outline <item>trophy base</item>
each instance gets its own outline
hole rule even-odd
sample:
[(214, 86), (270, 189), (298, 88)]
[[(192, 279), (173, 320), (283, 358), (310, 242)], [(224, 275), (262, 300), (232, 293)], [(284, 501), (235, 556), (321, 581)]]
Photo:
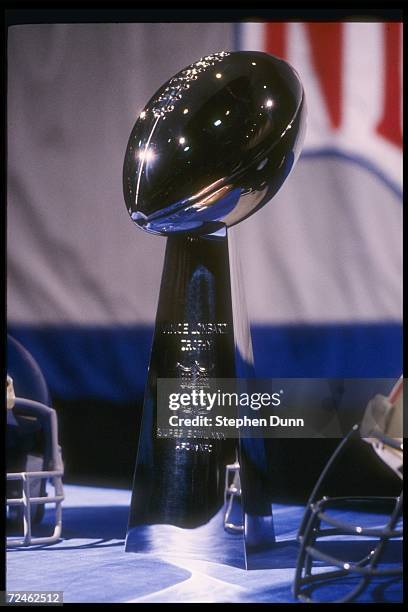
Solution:
[(229, 533), (224, 528), (224, 510), (222, 509), (204, 525), (191, 529), (187, 529), (168, 524), (140, 525), (133, 527), (128, 531), (125, 552), (149, 553), (164, 556), (170, 556), (187, 560), (197, 560), (223, 564), (243, 569), (247, 569), (244, 543), (242, 533)]

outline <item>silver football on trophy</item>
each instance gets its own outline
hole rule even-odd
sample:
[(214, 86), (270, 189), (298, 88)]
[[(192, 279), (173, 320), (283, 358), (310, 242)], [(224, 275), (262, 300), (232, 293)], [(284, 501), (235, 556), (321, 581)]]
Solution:
[(306, 108), (303, 89), (297, 72), (286, 62), (264, 52), (219, 52), (203, 58), (176, 74), (157, 91), (140, 114), (130, 135), (125, 157), (123, 175), (124, 196), (129, 214), (138, 226), (151, 233), (168, 235), (176, 232), (210, 234), (226, 226), (232, 226), (254, 213), (274, 196), (286, 179), (300, 154), (305, 128)]

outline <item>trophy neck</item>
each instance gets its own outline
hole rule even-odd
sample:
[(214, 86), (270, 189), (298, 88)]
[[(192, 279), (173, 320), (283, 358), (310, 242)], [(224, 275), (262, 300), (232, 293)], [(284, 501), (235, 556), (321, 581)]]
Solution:
[(179, 377), (181, 367), (198, 368), (210, 378), (230, 378), (249, 375), (241, 366), (253, 363), (248, 321), (244, 302), (242, 298), (242, 281), (237, 252), (231, 257), (228, 233), (206, 237), (174, 236), (168, 237), (157, 313), (154, 344), (159, 346), (160, 364), (157, 371), (159, 378), (164, 371), (167, 377)]

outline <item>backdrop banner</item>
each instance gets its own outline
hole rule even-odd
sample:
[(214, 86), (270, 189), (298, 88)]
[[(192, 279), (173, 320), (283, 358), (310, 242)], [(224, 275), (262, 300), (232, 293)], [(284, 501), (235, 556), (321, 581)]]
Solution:
[(246, 296), (252, 331), (257, 377), (398, 377), (402, 368), (402, 175), (401, 118), (402, 24), (398, 23), (184, 23), (29, 25), (11, 27), (8, 33), (7, 300), (8, 330), (31, 351), (43, 370), (53, 396), (67, 399), (90, 397), (126, 401), (141, 396), (144, 388), (166, 240), (153, 239), (131, 226), (122, 198), (122, 166), (129, 132), (147, 99), (173, 74), (204, 55), (223, 50), (264, 50), (288, 60), (298, 71), (305, 90), (308, 109), (308, 122), (304, 150), (292, 176), (270, 204), (233, 230), (241, 253)]

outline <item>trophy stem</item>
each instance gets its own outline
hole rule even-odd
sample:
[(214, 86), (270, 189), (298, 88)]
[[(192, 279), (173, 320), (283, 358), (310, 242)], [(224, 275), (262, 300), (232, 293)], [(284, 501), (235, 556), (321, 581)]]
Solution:
[[(252, 348), (242, 284), (238, 254), (229, 244), (226, 230), (223, 235), (205, 237), (168, 237), (144, 403), (125, 551), (148, 552), (221, 562), (245, 568), (259, 564), (259, 552), (275, 542), (271, 505), (267, 485), (267, 456), (264, 439), (216, 439), (194, 435), (182, 437), (158, 437), (157, 418), (157, 387), (159, 379), (178, 379), (188, 388), (203, 386), (208, 379), (245, 378), (254, 376)], [(228, 475), (231, 471), (235, 474), (233, 483), (229, 483)]]
[[(234, 463), (237, 456), (237, 439), (157, 438), (157, 381), (161, 378), (181, 379), (188, 386), (202, 383), (207, 378), (236, 378), (237, 366), (227, 232), (223, 234), (208, 237), (172, 236), (168, 238), (145, 395), (126, 546), (126, 551), (168, 554), (182, 554), (189, 557), (223, 562), (245, 567), (245, 547), (242, 533), (228, 533), (224, 528), (224, 502), (226, 465)], [(237, 522), (243, 525), (243, 518), (239, 509)]]

